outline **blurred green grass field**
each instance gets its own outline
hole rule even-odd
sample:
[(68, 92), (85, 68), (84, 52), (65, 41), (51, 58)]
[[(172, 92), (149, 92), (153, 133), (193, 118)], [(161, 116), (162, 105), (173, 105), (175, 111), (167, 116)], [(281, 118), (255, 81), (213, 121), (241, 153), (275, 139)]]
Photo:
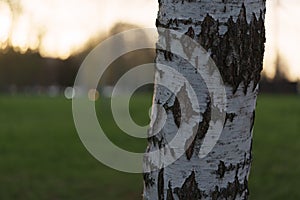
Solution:
[[(0, 200), (15, 200), (54, 200), (58, 199), (87, 200), (101, 199), (106, 200), (130, 200), (141, 199), (142, 189), (142, 176), (138, 174), (127, 174), (113, 170), (103, 165), (92, 157), (83, 146), (74, 127), (71, 108), (71, 101), (60, 97), (54, 98), (22, 96), (0, 96)], [(291, 200), (300, 199), (300, 192), (298, 188), (300, 181), (300, 96), (261, 95), (259, 98), (256, 117), (254, 143), (254, 158), (250, 181), (250, 192), (252, 200)], [(97, 103), (98, 116), (105, 131), (110, 133), (109, 138), (120, 147), (138, 152), (143, 152), (147, 141), (130, 138), (113, 125), (108, 101), (100, 99)], [(150, 96), (136, 96), (131, 103), (131, 109), (134, 120), (139, 124), (148, 124), (148, 111), (151, 101)]]

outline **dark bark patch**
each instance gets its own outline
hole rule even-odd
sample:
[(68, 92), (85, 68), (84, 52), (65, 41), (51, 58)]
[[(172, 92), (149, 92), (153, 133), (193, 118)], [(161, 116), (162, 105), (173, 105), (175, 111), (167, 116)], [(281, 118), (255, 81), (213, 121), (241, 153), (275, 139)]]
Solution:
[[(167, 113), (168, 112), (172, 112), (173, 118), (174, 118), (174, 122), (179, 129), (181, 122), (181, 120), (189, 121), (189, 118), (190, 120), (192, 116), (197, 114), (193, 109), (191, 101), (189, 98), (187, 90), (186, 85), (184, 84), (176, 95), (174, 102), (172, 106), (169, 106), (169, 102), (167, 101), (163, 106)], [(184, 117), (182, 112), (182, 111), (184, 111)]]
[(246, 178), (245, 178), (244, 182), (240, 183), (237, 176), (236, 175), (234, 182), (228, 184), (227, 188), (224, 190), (223, 191), (225, 195), (226, 198), (232, 199), (236, 199), (237, 195), (242, 195), (244, 192), (248, 194), (248, 182)]
[(181, 110), (179, 101), (177, 97), (176, 96), (174, 103), (174, 104), (171, 109), (172, 113), (173, 113), (174, 121), (176, 125), (179, 129), (181, 121)]
[(234, 118), (238, 115), (235, 113), (226, 113), (225, 121), (224, 124), (226, 124), (228, 120), (231, 122), (233, 122)]
[(177, 30), (178, 28), (178, 23), (179, 25), (178, 20), (179, 19), (174, 18), (176, 19), (169, 19), (167, 23), (165, 24), (161, 23), (159, 19), (156, 19), (156, 27), (164, 28), (168, 29), (172, 29)]
[(178, 19), (178, 23), (181, 23), (185, 25), (192, 24), (193, 24), (193, 22), (192, 18), (188, 18), (190, 19)]
[(215, 47), (220, 42), (219, 35), (219, 22), (217, 21), (212, 17), (208, 14), (207, 15), (204, 19), (201, 25), (201, 31), (199, 35), (198, 34), (199, 40), (199, 42), (203, 48), (207, 49), (207, 50), (211, 48), (211, 47)]
[(156, 181), (152, 178), (150, 173), (143, 173), (143, 177), (146, 189), (147, 188), (153, 186), (155, 182)]
[[(177, 96), (175, 96), (175, 99), (173, 105), (169, 105), (171, 100), (174, 95), (170, 97), (162, 106), (165, 110), (167, 112), (172, 112), (174, 119), (174, 121), (176, 125), (179, 129), (180, 126), (181, 118), (181, 109), (179, 101)], [(161, 102), (157, 102), (158, 104), (162, 104)]]
[(244, 163), (243, 161), (242, 166), (243, 170), (246, 166), (250, 166), (252, 161), (251, 151), (248, 159), (247, 157), (247, 153), (244, 154)]
[(185, 153), (188, 160), (190, 160), (191, 159), (196, 147), (196, 143), (199, 144), (200, 144), (200, 142), (205, 136), (209, 128), (209, 124), (211, 120), (211, 100), (209, 100), (206, 107), (206, 111), (202, 114), (203, 120), (196, 126), (196, 130), (193, 130), (193, 134), (192, 138), (188, 139), (185, 146), (186, 151)]
[(223, 178), (225, 174), (226, 170), (226, 167), (224, 162), (222, 161), (221, 160), (218, 166), (218, 168), (216, 172), (219, 177), (219, 178)]
[(220, 179), (224, 178), (225, 174), (227, 171), (231, 171), (235, 169), (238, 169), (239, 168), (239, 164), (236, 166), (235, 166), (232, 164), (231, 164), (227, 166), (226, 166), (224, 162), (220, 160), (218, 167), (218, 170), (217, 168), (216, 173), (219, 179), (220, 177)]
[(184, 84), (183, 87), (181, 87), (180, 91), (177, 93), (176, 97), (178, 98), (178, 102), (177, 102), (180, 108), (182, 113), (180, 117), (186, 122), (188, 122), (193, 116), (199, 114), (193, 110), (191, 99), (189, 97), (186, 84)]
[(172, 188), (171, 182), (169, 181), (168, 185), (167, 196), (167, 200), (174, 200), (174, 198)]
[[(214, 191), (211, 191), (211, 195), (213, 198), (214, 199), (224, 199), (233, 200), (237, 198), (239, 194), (239, 196), (243, 196), (245, 198), (243, 199), (248, 199), (249, 193), (248, 185), (248, 181), (247, 177), (244, 177), (244, 179), (241, 183), (239, 180), (238, 176), (238, 172), (241, 166), (240, 164), (237, 164), (236, 169), (236, 174), (233, 182), (228, 182), (227, 186), (228, 187), (219, 189), (218, 186), (217, 188), (216, 186)], [(225, 165), (224, 163), (224, 165), (223, 168)]]
[(157, 188), (158, 186), (157, 190), (158, 188), (158, 200), (164, 200), (164, 170), (163, 168), (159, 171), (158, 178), (158, 183)]
[(190, 38), (194, 39), (195, 35), (194, 29), (191, 27), (189, 27), (188, 31), (184, 34), (190, 37)]
[(174, 54), (169, 51), (171, 50), (164, 50), (163, 53), (164, 53), (164, 57), (166, 61), (172, 61), (173, 55)]
[(212, 200), (218, 200), (220, 196), (220, 194), (219, 187), (217, 186), (215, 186), (215, 190), (211, 192), (211, 194)]
[(239, 181), (237, 176), (236, 176), (233, 182), (228, 182), (227, 186), (228, 187), (219, 189), (219, 187), (215, 187), (215, 190), (211, 191), (211, 195), (213, 200), (225, 199), (232, 200), (236, 199), (238, 195), (243, 196), (245, 200), (248, 199), (249, 193), (247, 177), (245, 177), (243, 182), (241, 182)]
[(191, 159), (194, 152), (195, 140), (194, 138), (189, 138), (191, 139), (188, 139), (185, 145), (185, 149), (186, 149), (185, 153), (188, 160), (189, 160)]
[(165, 145), (163, 142), (163, 138), (159, 139), (159, 138), (156, 137), (158, 136), (151, 136), (153, 137), (149, 137), (147, 138), (148, 142), (153, 144), (155, 148), (157, 145), (159, 148), (163, 148)]
[(159, 29), (159, 27), (164, 28), (168, 28), (176, 30), (178, 30), (179, 24), (190, 25), (195, 25), (197, 26), (202, 24), (202, 22), (197, 20), (193, 20), (192, 18), (186, 19), (180, 19), (174, 18), (176, 19), (169, 19), (167, 23), (163, 23), (158, 19), (156, 19), (156, 25)]
[(182, 0), (182, 4), (184, 4), (184, 2), (196, 2), (196, 0)]
[(205, 136), (209, 128), (209, 124), (211, 120), (211, 100), (209, 100), (206, 107), (206, 111), (204, 112), (202, 116), (203, 116), (203, 119), (201, 123), (199, 124), (197, 132), (197, 136), (199, 137), (198, 139), (202, 140)]
[(252, 132), (254, 127), (255, 117), (255, 110), (254, 110), (252, 115), (250, 123), (251, 123), (251, 127), (250, 132)]
[(236, 23), (231, 16), (227, 21), (226, 25), (228, 29), (224, 35), (219, 35), (219, 22), (209, 15), (207, 15), (201, 25), (202, 29), (199, 35), (199, 43), (207, 50), (211, 51), (211, 56), (219, 69), (224, 82), (225, 83), (233, 87), (233, 93), (235, 93), (240, 84), (244, 83), (244, 92), (246, 95), (250, 81), (254, 81), (253, 91), (255, 89), (260, 79), (260, 73), (262, 69), (264, 51), (265, 35), (264, 21), (262, 11), (259, 19), (256, 18), (254, 13), (250, 23), (248, 24), (246, 17), (246, 7), (243, 5)]
[(181, 123), (181, 110), (180, 103), (177, 97), (176, 96), (173, 104), (174, 105), (170, 106), (167, 104), (170, 102), (166, 102), (163, 106), (166, 111), (167, 112), (171, 111), (173, 115), (174, 119), (174, 123), (176, 124), (177, 128), (179, 128)]
[[(161, 23), (158, 18), (156, 23), (157, 27), (169, 28), (177, 31), (179, 24), (192, 25), (185, 34), (193, 36), (191, 29), (194, 26), (201, 26), (201, 32), (197, 35), (199, 44), (206, 50), (211, 52), (211, 56), (219, 70), (225, 84), (232, 86), (234, 94), (242, 83), (244, 87), (243, 90), (246, 95), (251, 81), (255, 82), (251, 91), (254, 91), (260, 79), (263, 66), (263, 59), (265, 47), (265, 35), (264, 16), (265, 10), (261, 12), (259, 17), (253, 13), (250, 23), (247, 22), (247, 18), (245, 5), (243, 4), (241, 8), (237, 21), (235, 22), (231, 16), (225, 24), (227, 27), (227, 32), (221, 36), (219, 33), (220, 22), (208, 14), (203, 21), (194, 21), (191, 19), (171, 19), (165, 24)], [(168, 48), (163, 52), (166, 60), (172, 60), (173, 55)], [(184, 48), (187, 56), (190, 56), (192, 48), (186, 44), (182, 46), (190, 48)], [(226, 13), (226, 4), (224, 9)]]
[(173, 55), (169, 50), (167, 50), (157, 49), (156, 51), (157, 55), (159, 52), (162, 52), (163, 56), (164, 54), (164, 59), (167, 61), (172, 61)]
[(194, 170), (191, 174), (185, 181), (181, 188), (178, 188), (178, 187), (174, 189), (174, 193), (178, 196), (179, 200), (200, 200), (202, 195), (201, 196), (201, 192), (195, 179), (195, 174)]
[(250, 150), (250, 154), (249, 158), (250, 162), (252, 161), (253, 157), (252, 148), (253, 150), (253, 138), (251, 139)]

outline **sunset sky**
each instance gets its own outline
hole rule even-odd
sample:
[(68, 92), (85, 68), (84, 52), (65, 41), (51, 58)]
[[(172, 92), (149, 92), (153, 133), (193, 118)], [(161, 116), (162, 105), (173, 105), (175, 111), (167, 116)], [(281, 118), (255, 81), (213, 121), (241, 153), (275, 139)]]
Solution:
[[(145, 27), (154, 27), (155, 20), (158, 7), (157, 0), (71, 0), (12, 0), (10, 1), (0, 0), (0, 51), (8, 46), (12, 46), (19, 52), (24, 53), (30, 49), (39, 51), (42, 56), (65, 59), (74, 53), (83, 50), (87, 42), (106, 32), (117, 22), (133, 23)], [(300, 11), (300, 0), (281, 0), (276, 6), (276, 0), (267, 0), (267, 17), (266, 21), (267, 33), (267, 38), (265, 62), (265, 73), (271, 78), (274, 74), (274, 68), (276, 49), (278, 49), (290, 68), (285, 70), (286, 75), (292, 80), (300, 79)]]

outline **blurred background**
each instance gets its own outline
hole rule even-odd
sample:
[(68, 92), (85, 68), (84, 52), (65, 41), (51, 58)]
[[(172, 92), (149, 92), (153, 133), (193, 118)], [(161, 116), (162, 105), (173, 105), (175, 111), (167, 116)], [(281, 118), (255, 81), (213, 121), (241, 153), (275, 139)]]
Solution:
[[(79, 140), (72, 120), (71, 99), (74, 93), (72, 86), (78, 70), (85, 57), (97, 44), (110, 36), (125, 30), (141, 27), (155, 27), (155, 21), (158, 8), (157, 0), (64, 0), (0, 0), (0, 199), (141, 199), (142, 189), (142, 175), (136, 175), (121, 173), (104, 166), (89, 154)], [(299, 0), (268, 0), (267, 5), (267, 14), (266, 18), (267, 38), (263, 76), (260, 87), (261, 94), (258, 100), (257, 117), (255, 126), (254, 151), (254, 159), (250, 183), (251, 199), (300, 199), (300, 192), (297, 187), (300, 183), (300, 159), (298, 155), (300, 151), (300, 41)], [(101, 87), (91, 95), (91, 100), (95, 101), (100, 123), (109, 134), (108, 136), (116, 145), (132, 151), (143, 152), (147, 141), (129, 137), (115, 125), (109, 106), (109, 96), (111, 88), (126, 71), (140, 64), (154, 62), (155, 50), (144, 50), (132, 52), (120, 57), (110, 66), (101, 80)], [(151, 87), (145, 87), (136, 92), (130, 103), (130, 111), (134, 120), (141, 125), (149, 123), (148, 110), (151, 104)], [(147, 78), (152, 76), (147, 73), (140, 76)], [(124, 45), (130, 38), (124, 38)], [(138, 41), (146, 38), (134, 38)]]

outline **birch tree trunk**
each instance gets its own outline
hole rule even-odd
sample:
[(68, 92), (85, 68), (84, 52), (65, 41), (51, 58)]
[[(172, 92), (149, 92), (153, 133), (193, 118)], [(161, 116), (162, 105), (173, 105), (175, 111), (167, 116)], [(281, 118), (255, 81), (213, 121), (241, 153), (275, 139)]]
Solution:
[[(193, 70), (185, 60), (167, 51), (157, 50), (156, 62), (170, 66), (178, 71), (186, 77), (195, 91), (199, 105), (199, 112), (201, 116), (196, 133), (185, 149), (185, 153), (173, 163), (167, 166), (158, 166), (154, 160), (163, 160), (165, 155), (155, 158), (145, 157), (144, 167), (151, 170), (144, 173), (144, 199), (151, 200), (162, 200), (231, 199), (249, 199), (248, 179), (252, 158), (251, 150), (252, 146), (252, 133), (254, 121), (256, 100), (263, 60), (265, 36), (264, 22), (265, 8), (265, 0), (159, 0), (159, 11), (156, 26), (178, 31), (194, 39), (208, 52), (218, 68), (225, 85), (226, 95), (226, 116), (221, 135), (211, 151), (202, 158), (198, 156), (199, 151), (208, 132), (209, 127), (212, 122), (211, 115), (213, 108), (207, 87), (203, 80), (195, 75), (197, 71)], [(159, 109), (152, 113), (148, 147), (147, 152), (155, 151), (163, 146), (167, 146), (170, 138), (174, 137), (181, 124), (183, 109), (189, 109), (188, 100), (183, 100), (184, 104), (179, 104), (177, 99), (167, 88), (159, 86), (157, 81), (153, 103), (161, 106), (167, 112), (167, 120), (163, 127), (157, 134), (153, 134), (153, 130), (159, 125)], [(156, 80), (163, 81), (171, 85), (176, 82), (176, 76), (167, 76), (162, 67), (156, 71)], [(165, 38), (164, 42), (158, 41), (158, 46), (163, 45), (168, 46), (173, 42), (160, 32), (160, 37)], [(176, 92), (188, 96), (184, 85)], [(204, 59), (196, 64), (206, 66), (208, 61)], [(169, 148), (170, 153), (177, 150)], [(191, 138), (183, 138), (187, 141)], [(187, 48), (191, 47), (187, 43)]]

